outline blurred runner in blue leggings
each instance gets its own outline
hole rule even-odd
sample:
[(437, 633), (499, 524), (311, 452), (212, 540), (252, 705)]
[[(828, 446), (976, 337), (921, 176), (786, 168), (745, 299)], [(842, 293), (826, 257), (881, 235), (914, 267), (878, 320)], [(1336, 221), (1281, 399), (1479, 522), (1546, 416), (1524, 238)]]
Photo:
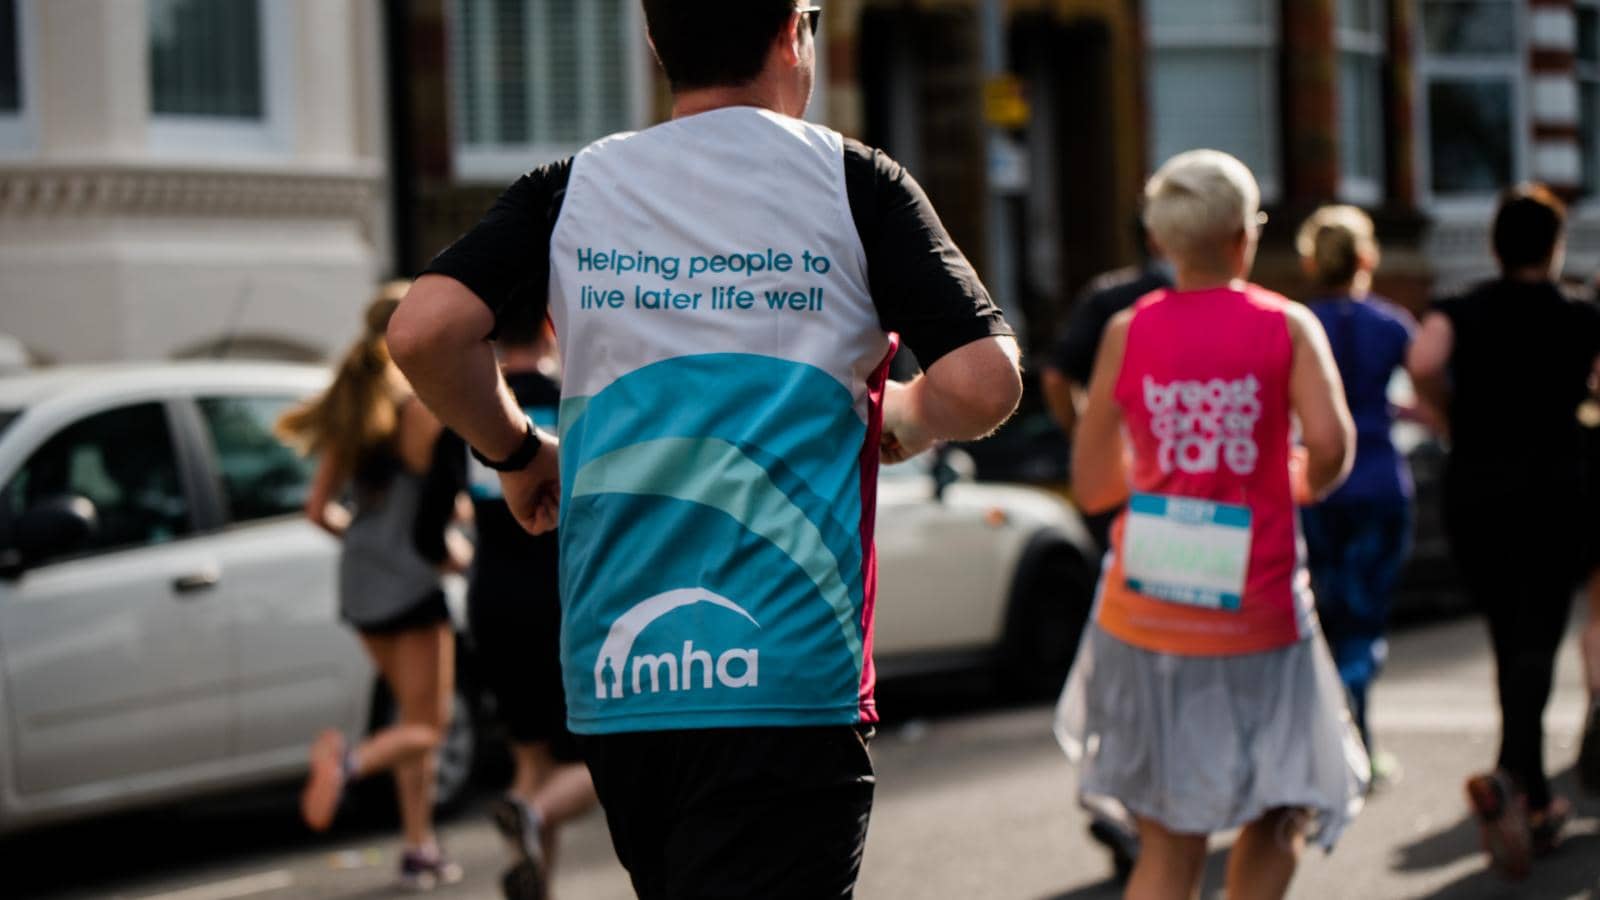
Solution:
[(1402, 367), (1414, 335), (1414, 323), (1408, 313), (1371, 292), (1372, 277), (1380, 257), (1370, 217), (1353, 206), (1330, 206), (1317, 210), (1301, 227), (1296, 243), (1303, 267), (1318, 291), (1310, 306), (1327, 332), (1358, 433), (1356, 460), (1349, 480), (1322, 503), (1304, 510), (1303, 523), (1319, 616), (1349, 699), (1351, 712), (1372, 757), (1375, 787), (1397, 774), (1393, 756), (1375, 754), (1367, 713), (1368, 692), (1387, 655), (1385, 631), (1393, 590), (1409, 551), (1414, 490), (1407, 467), (1390, 437), (1395, 417), (1386, 390), (1397, 369)]

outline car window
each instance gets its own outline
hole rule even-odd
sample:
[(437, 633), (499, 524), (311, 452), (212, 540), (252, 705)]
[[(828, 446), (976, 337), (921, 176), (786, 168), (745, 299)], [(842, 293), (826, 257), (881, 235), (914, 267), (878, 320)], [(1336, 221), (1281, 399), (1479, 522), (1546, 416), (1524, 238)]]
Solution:
[(165, 543), (191, 532), (190, 512), (181, 482), (166, 412), (161, 404), (151, 402), (100, 412), (65, 428), (35, 451), (4, 491), (7, 518), (14, 523), (24, 513), (49, 499), (75, 495), (93, 502), (98, 525), (81, 551), (94, 552)]
[(21, 414), (16, 411), (8, 410), (0, 410), (0, 435), (3, 435), (11, 423)]
[(299, 400), (292, 396), (237, 396), (199, 399), (199, 405), (215, 448), (231, 522), (235, 523), (300, 513), (309, 491), (315, 465), (286, 446), (273, 433), (273, 426), (278, 417)]

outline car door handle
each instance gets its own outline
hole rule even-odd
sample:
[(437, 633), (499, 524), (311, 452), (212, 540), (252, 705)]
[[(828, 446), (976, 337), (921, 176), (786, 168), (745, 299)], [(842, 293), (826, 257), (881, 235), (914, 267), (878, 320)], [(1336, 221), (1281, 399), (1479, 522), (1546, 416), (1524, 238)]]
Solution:
[(173, 591), (180, 595), (190, 595), (205, 591), (215, 587), (220, 581), (220, 575), (215, 569), (209, 569), (176, 578), (172, 583)]

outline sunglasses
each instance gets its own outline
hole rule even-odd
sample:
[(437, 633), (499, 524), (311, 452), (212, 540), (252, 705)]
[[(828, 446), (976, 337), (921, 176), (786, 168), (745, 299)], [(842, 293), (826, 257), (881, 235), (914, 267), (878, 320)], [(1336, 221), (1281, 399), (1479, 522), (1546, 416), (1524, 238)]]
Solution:
[(795, 12), (807, 22), (810, 32), (814, 37), (818, 32), (822, 8), (817, 6), (803, 6), (795, 8)]

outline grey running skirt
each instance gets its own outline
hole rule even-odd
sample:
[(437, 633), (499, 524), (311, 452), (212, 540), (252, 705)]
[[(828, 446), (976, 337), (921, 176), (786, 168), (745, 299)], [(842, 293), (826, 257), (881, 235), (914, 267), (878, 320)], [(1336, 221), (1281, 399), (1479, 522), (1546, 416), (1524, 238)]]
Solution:
[(1151, 652), (1127, 644), (1090, 624), (1056, 709), (1055, 732), (1066, 754), (1080, 769), (1079, 792), (1084, 805), (1105, 811), (1120, 808), (1182, 834), (1208, 834), (1243, 826), (1280, 807), (1297, 808), (1311, 813), (1309, 838), (1329, 850), (1361, 808), (1370, 774), (1368, 758), (1349, 715), (1341, 683), (1319, 633), (1281, 650), (1238, 656), (1182, 656)]

